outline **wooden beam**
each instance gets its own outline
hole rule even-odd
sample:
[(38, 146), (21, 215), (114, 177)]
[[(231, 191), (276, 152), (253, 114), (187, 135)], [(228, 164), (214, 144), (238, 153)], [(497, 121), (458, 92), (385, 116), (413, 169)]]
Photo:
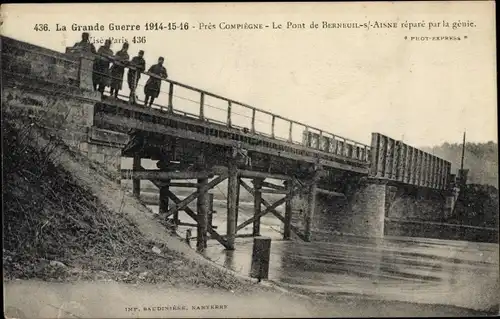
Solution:
[(168, 184), (172, 187), (181, 187), (190, 188), (194, 188), (198, 187), (198, 185), (197, 183), (181, 182), (171, 182)]
[[(287, 198), (285, 202), (285, 209), (284, 228), (283, 239), (285, 240), (289, 240), (291, 236), (291, 230), (292, 208), (292, 203), (293, 195), (291, 196), (287, 196)], [(287, 193), (292, 194), (293, 189), (293, 185), (292, 181), (291, 181), (286, 182)]]
[[(268, 203), (265, 199), (261, 198), (261, 203), (266, 207), (266, 211), (261, 211), (258, 215), (251, 218), (238, 226), (237, 231), (245, 227), (251, 223), (253, 223), (256, 218), (259, 218), (270, 212), (271, 212), (278, 218), (282, 221), (286, 220), (274, 209), (284, 203), (289, 197), (292, 198), (295, 194), (303, 192), (305, 188), (307, 188), (311, 185), (305, 184), (306, 185), (301, 185), (297, 187), (294, 186), (291, 192), (286, 196), (276, 202), (272, 205)], [(242, 181), (242, 186), (251, 194), (255, 197), (255, 193), (253, 189), (249, 185)], [(304, 237), (297, 228), (291, 225), (291, 230), (295, 232), (301, 239), (305, 240)]]
[(262, 187), (266, 187), (275, 189), (280, 190), (286, 190), (288, 189), (284, 186), (271, 183), (263, 181), (261, 183)]
[(205, 119), (204, 112), (204, 99), (205, 95), (202, 91), (200, 94), (200, 99), (199, 112), (199, 116), (200, 120), (204, 120)]
[[(169, 190), (169, 188), (168, 184), (162, 186), (159, 190), (159, 214), (165, 216), (169, 210), (169, 199), (167, 191)], [(173, 217), (174, 223), (175, 224), (177, 223), (178, 219), (178, 215)]]
[(168, 101), (168, 111), (169, 113), (173, 113), (173, 102), (174, 84), (172, 83), (171, 82), (169, 86)]
[(265, 210), (260, 212), (260, 214), (253, 217), (239, 225), (236, 229), (239, 230), (254, 222), (254, 220), (263, 216), (270, 212), (274, 209), (281, 205), (285, 202), (286, 198), (286, 197), (283, 198), (277, 201), (272, 205)]
[[(229, 246), (226, 240), (219, 234), (215, 231), (216, 227), (212, 227), (212, 225), (208, 223), (207, 227), (209, 232), (211, 236), (211, 238), (215, 239), (227, 249), (229, 248)], [(196, 222), (198, 221), (197, 214), (191, 210), (188, 206), (187, 206), (182, 209)], [(181, 200), (174, 194), (173, 194), (170, 190), (166, 192), (172, 201), (177, 205), (181, 203)], [(158, 181), (154, 180), (150, 180), (155, 186), (160, 187), (160, 183)]]
[(237, 179), (236, 196), (236, 206), (235, 221), (235, 225), (237, 225), (238, 221), (239, 209), (240, 191), (240, 187), (241, 181), (239, 177)]
[(291, 180), (292, 178), (293, 177), (287, 175), (277, 174), (267, 173), (254, 171), (244, 170), (240, 170), (239, 172), (239, 176), (245, 178), (253, 178), (251, 179), (258, 178), (263, 179), (268, 178), (284, 180)]
[[(141, 180), (137, 178), (135, 179), (133, 179), (133, 195), (137, 198), (139, 199), (140, 197), (140, 188)], [(141, 165), (141, 159), (140, 154), (135, 153), (133, 159), (133, 170), (135, 171), (140, 169)]]
[[(219, 234), (215, 231), (212, 225), (207, 225), (208, 230), (212, 237), (213, 238), (215, 239), (220, 243), (227, 249), (230, 247), (226, 240)], [(194, 221), (198, 221), (197, 214), (188, 207), (187, 206), (183, 209)], [(177, 196), (170, 191), (168, 193), (169, 196), (175, 204), (179, 204), (181, 201)]]
[(253, 194), (254, 198), (254, 216), (255, 218), (253, 224), (253, 229), (252, 234), (255, 236), (260, 236), (260, 218), (259, 216), (261, 212), (262, 198), (262, 180), (260, 179), (254, 179), (253, 182), (254, 186), (254, 190)]
[(169, 172), (157, 170), (138, 170), (140, 171), (132, 170), (121, 170), (121, 175), (122, 179), (138, 179), (155, 180), (159, 180), (184, 179), (188, 179), (209, 178), (214, 176), (214, 172), (197, 172), (193, 171), (173, 172)]
[(183, 209), (199, 196), (200, 192), (209, 190), (227, 178), (227, 175), (220, 175), (208, 183), (203, 187), (192, 193), (179, 203), (177, 203), (171, 208), (170, 208), (165, 217), (167, 217), (176, 212)]
[(263, 189), (262, 188), (261, 193), (272, 194), (286, 194), (289, 193), (285, 190), (268, 189)]
[(232, 126), (231, 116), (232, 112), (232, 105), (231, 101), (228, 101), (227, 118), (227, 126), (230, 127)]
[(208, 183), (208, 179), (207, 178), (203, 179), (198, 179), (198, 189), (199, 195), (197, 199), (197, 215), (198, 219), (197, 234), (197, 251), (200, 252), (204, 251), (207, 242), (208, 222), (208, 211), (209, 207), (208, 196), (206, 186)]
[(227, 225), (226, 238), (229, 246), (228, 250), (234, 250), (235, 236), (237, 231), (236, 226), (236, 211), (237, 207), (236, 204), (237, 198), (238, 176), (238, 171), (235, 163), (230, 160), (229, 165), (228, 183), (227, 214)]
[[(178, 224), (179, 226), (183, 226), (198, 227), (198, 223), (193, 223), (183, 222), (179, 222)], [(211, 226), (215, 229), (217, 229), (217, 226)]]

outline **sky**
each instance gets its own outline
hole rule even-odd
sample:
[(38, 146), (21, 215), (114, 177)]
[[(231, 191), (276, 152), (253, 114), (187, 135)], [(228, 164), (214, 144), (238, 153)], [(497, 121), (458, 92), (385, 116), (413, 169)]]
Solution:
[[(417, 147), (437, 145), (444, 142), (461, 143), (463, 131), (467, 129), (467, 140), (471, 142), (497, 141), (495, 23), (494, 2), (426, 3), (358, 3), (275, 4), (128, 4), (2, 5), (3, 35), (62, 52), (80, 39), (81, 31), (71, 31), (71, 25), (105, 25), (106, 31), (89, 32), (97, 38), (124, 37), (131, 41), (134, 36), (146, 36), (146, 44), (130, 44), (131, 57), (143, 48), (148, 67), (160, 56), (165, 56), (169, 78), (278, 114), (369, 145), (372, 132), (379, 132)], [(322, 22), (438, 22), (444, 20), (451, 22), (475, 22), (475, 27), (420, 29), (322, 29)], [(305, 23), (306, 29), (222, 30), (199, 30), (199, 23), (213, 23), (218, 26), (220, 22), (231, 23), (261, 23), (265, 25), (293, 23)], [(146, 22), (189, 22), (190, 31), (144, 31)], [(184, 99), (199, 99), (197, 95), (179, 89), (174, 107), (196, 110), (197, 104)], [(460, 36), (461, 41), (410, 41), (409, 37)], [(140, 24), (141, 31), (107, 31), (109, 24)], [(48, 23), (50, 31), (34, 31), (34, 25)], [(225, 108), (222, 102), (207, 99), (207, 105)], [(268, 129), (270, 119), (262, 117), (258, 125)], [(210, 106), (206, 111), (224, 117), (224, 113)], [(67, 31), (55, 31), (56, 23), (67, 26)], [(307, 28), (314, 21), (320, 24), (318, 29)], [(282, 133), (287, 130), (279, 122), (277, 128)], [(113, 51), (118, 51), (122, 44), (113, 44)], [(234, 109), (235, 113), (244, 115), (245, 110)], [(249, 119), (241, 116), (241, 122)]]

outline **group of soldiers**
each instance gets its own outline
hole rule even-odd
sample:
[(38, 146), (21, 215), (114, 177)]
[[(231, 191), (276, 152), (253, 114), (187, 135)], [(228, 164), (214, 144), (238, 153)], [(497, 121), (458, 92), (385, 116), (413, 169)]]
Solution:
[[(89, 40), (89, 34), (85, 32), (82, 35), (82, 40), (75, 44), (73, 48), (78, 50), (97, 54), (93, 66), (93, 89), (103, 94), (106, 87), (110, 86), (110, 95), (118, 99), (118, 93), (122, 88), (123, 78), (125, 70), (128, 66), (127, 81), (130, 91), (130, 102), (136, 104), (136, 88), (142, 72), (146, 70), (146, 63), (144, 59), (144, 51), (140, 50), (137, 55), (130, 60), (128, 52), (129, 45), (126, 41), (115, 55), (111, 49), (111, 40), (106, 40), (104, 44), (96, 51), (95, 47)], [(151, 106), (153, 102), (159, 95), (162, 81), (156, 77), (150, 76), (144, 88), (145, 99), (144, 106)], [(153, 74), (165, 79), (168, 77), (167, 70), (163, 65), (164, 61), (164, 57), (159, 57), (157, 64), (151, 66), (148, 70), (148, 74)]]

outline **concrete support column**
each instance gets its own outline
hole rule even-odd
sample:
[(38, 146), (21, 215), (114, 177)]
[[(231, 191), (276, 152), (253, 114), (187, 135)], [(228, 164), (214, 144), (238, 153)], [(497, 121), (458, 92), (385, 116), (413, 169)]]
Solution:
[[(344, 232), (352, 233), (357, 236), (382, 238), (384, 235), (384, 226), (387, 209), (390, 205), (390, 200), (387, 199), (388, 191), (388, 186), (381, 183), (370, 183), (365, 185), (361, 185), (355, 193), (350, 199), (348, 214), (349, 219)], [(390, 190), (389, 193), (390, 193), (394, 190)]]

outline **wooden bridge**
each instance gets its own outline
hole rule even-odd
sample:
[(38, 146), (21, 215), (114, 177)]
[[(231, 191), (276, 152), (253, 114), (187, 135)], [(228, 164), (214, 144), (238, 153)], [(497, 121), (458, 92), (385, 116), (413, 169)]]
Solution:
[[(121, 179), (133, 179), (133, 193), (140, 197), (140, 180), (151, 180), (159, 189), (160, 196), (159, 205), (160, 217), (164, 220), (171, 217), (174, 225), (178, 223), (178, 211), (184, 211), (197, 223), (198, 250), (204, 250), (208, 233), (228, 249), (233, 249), (237, 231), (253, 223), (253, 236), (260, 233), (260, 218), (269, 212), (284, 223), (284, 239), (289, 239), (293, 233), (304, 240), (309, 240), (311, 235), (311, 222), (314, 216), (316, 194), (321, 193), (331, 197), (345, 196), (347, 185), (361, 181), (383, 181), (390, 184), (444, 191), (449, 190), (451, 163), (378, 133), (373, 133), (370, 146), (235, 100), (169, 79), (164, 79), (152, 74), (143, 73), (138, 88), (142, 92), (143, 81), (151, 76), (162, 80), (162, 91), (152, 108), (130, 103), (126, 94), (117, 99), (109, 96), (98, 97), (93, 103), (92, 128), (129, 136), (122, 148), (120, 156), (133, 158), (133, 170), (121, 170)], [(64, 54), (3, 37), (2, 53), (4, 81), (38, 90), (43, 85), (67, 94), (92, 92), (92, 65), (95, 55), (69, 50)], [(219, 234), (209, 222), (210, 205), (208, 191), (225, 180), (228, 180), (227, 209), (227, 229), (225, 235)], [(254, 196), (254, 216), (238, 225), (238, 201), (240, 185)], [(303, 231), (292, 225), (292, 198), (300, 194), (307, 198), (305, 225)], [(182, 200), (171, 191), (170, 187), (192, 188), (194, 192)], [(262, 193), (284, 194), (282, 198), (271, 204), (262, 198)], [(141, 159), (158, 160), (157, 170), (143, 169)], [(285, 204), (285, 215), (280, 214), (276, 208)], [(197, 212), (187, 206), (197, 200)], [(112, 57), (105, 57), (112, 62), (121, 64)], [(252, 179), (251, 185), (242, 179)], [(124, 63), (125, 68), (135, 68)], [(194, 179), (198, 182), (185, 182)]]

